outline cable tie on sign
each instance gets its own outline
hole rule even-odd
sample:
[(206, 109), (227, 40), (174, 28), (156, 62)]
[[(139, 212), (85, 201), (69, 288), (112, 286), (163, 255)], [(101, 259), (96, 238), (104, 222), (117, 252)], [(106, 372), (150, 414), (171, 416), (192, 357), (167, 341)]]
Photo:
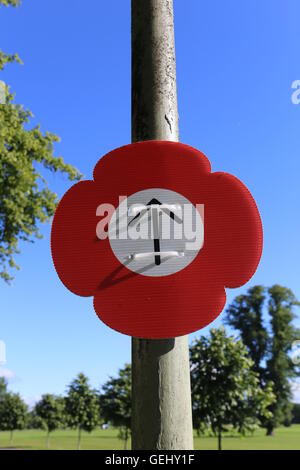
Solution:
[(164, 251), (156, 252), (152, 251), (154, 252), (136, 253), (131, 254), (125, 259), (133, 260), (146, 259), (150, 257), (156, 256), (167, 257), (184, 257), (184, 252), (178, 251)]

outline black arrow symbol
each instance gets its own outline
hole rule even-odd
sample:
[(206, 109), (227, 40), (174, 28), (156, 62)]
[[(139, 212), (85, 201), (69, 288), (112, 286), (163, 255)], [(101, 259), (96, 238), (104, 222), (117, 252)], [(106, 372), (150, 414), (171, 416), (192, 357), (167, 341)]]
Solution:
[[(160, 253), (160, 241), (159, 236), (160, 232), (158, 207), (152, 208), (152, 206), (159, 206), (163, 204), (155, 198), (154, 198), (146, 204), (147, 207), (143, 209), (129, 222), (128, 226), (132, 224), (137, 224), (145, 214), (150, 210), (152, 214), (152, 221), (154, 241), (154, 253)], [(170, 218), (178, 223), (182, 223), (182, 220), (173, 212), (165, 208), (161, 208), (160, 210), (167, 214)], [(155, 255), (155, 264), (160, 266), (161, 262), (161, 255)]]

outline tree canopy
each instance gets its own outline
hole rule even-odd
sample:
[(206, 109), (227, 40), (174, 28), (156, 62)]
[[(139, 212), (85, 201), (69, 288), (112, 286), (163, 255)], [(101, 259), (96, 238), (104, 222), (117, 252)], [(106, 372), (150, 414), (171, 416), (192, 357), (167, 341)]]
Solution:
[(19, 4), (20, 6), (21, 0), (0, 0), (0, 4), (4, 5), (5, 6), (12, 6), (17, 7)]
[(247, 350), (241, 341), (235, 341), (233, 337), (227, 337), (225, 329), (212, 329), (209, 337), (201, 337), (195, 340), (190, 349), (193, 418), (194, 428), (203, 433), (205, 429), (210, 428), (214, 434), (218, 436), (219, 449), (221, 449), (221, 441), (222, 433), (226, 432), (231, 428), (235, 428), (240, 433), (253, 430), (259, 425), (259, 418), (262, 414), (267, 417), (271, 415), (266, 408), (275, 400), (270, 387), (264, 391), (259, 385), (259, 380), (257, 374), (253, 369), (253, 362), (248, 356)]
[(239, 331), (243, 343), (247, 348), (250, 356), (254, 363), (254, 370), (258, 373), (261, 380), (265, 379), (264, 374), (264, 370), (262, 367), (262, 362), (266, 355), (268, 346), (268, 332), (263, 319), (263, 309), (266, 296), (265, 295), (265, 287), (258, 285), (249, 289), (246, 294), (238, 295), (227, 309), (227, 315), (226, 322), (235, 329)]
[(227, 310), (226, 322), (240, 333), (241, 338), (247, 349), (250, 356), (254, 363), (254, 369), (259, 375), (261, 387), (268, 387), (268, 383), (272, 382), (276, 400), (270, 407), (272, 414), (270, 418), (262, 421), (270, 436), (279, 424), (288, 424), (292, 421), (291, 388), (290, 379), (299, 374), (299, 366), (293, 363), (290, 357), (290, 353), (294, 340), (300, 338), (300, 331), (292, 325), (295, 317), (294, 309), (299, 303), (290, 289), (279, 285), (275, 285), (267, 289), (262, 286), (255, 286), (249, 289), (246, 294), (236, 297)]
[[(49, 221), (53, 215), (58, 202), (57, 195), (49, 189), (44, 174), (45, 170), (65, 174), (71, 180), (78, 180), (81, 176), (74, 167), (64, 162), (63, 158), (54, 156), (54, 144), (60, 140), (55, 134), (48, 132), (42, 132), (40, 125), (29, 129), (29, 124), (33, 114), (22, 106), (14, 103), (14, 96), (6, 86), (5, 103), (0, 105), (0, 237), (0, 277), (9, 282), (12, 278), (9, 269), (18, 268), (13, 256), (19, 252), (18, 246), (20, 240), (24, 241), (33, 242), (35, 238), (40, 238), (38, 224)], [(0, 71), (4, 68), (5, 64), (16, 61), (22, 62), (17, 54), (8, 55), (0, 51)], [(17, 6), (20, 2), (12, 0), (0, 0), (0, 4), (7, 6)]]
[(28, 407), (27, 406), (22, 399), (19, 394), (15, 394), (8, 392), (3, 386), (3, 381), (2, 384), (2, 389), (0, 399), (0, 414), (1, 418), (0, 423), (0, 431), (10, 431), (10, 445), (12, 445), (13, 431), (16, 430), (20, 430), (24, 428), (26, 424), (26, 419)]
[(111, 423), (115, 426), (120, 428), (120, 437), (124, 439), (125, 443), (125, 449), (126, 449), (130, 432), (131, 424), (131, 365), (126, 364), (124, 368), (119, 370), (119, 374), (118, 377), (110, 377), (108, 381), (103, 385), (100, 394), (100, 413), (104, 420)]
[(293, 341), (300, 338), (300, 331), (291, 324), (295, 316), (293, 306), (300, 305), (291, 290), (279, 285), (275, 285), (268, 289), (269, 298), (268, 305), (272, 335), (269, 346), (269, 352), (266, 364), (267, 378), (274, 383), (274, 390), (277, 400), (271, 406), (272, 418), (266, 422), (266, 427), (270, 435), (279, 424), (290, 424), (292, 420), (292, 410), (293, 406), (291, 402), (292, 396), (290, 379), (299, 375), (300, 370), (299, 365), (293, 363), (289, 353), (292, 348)]
[(65, 407), (69, 425), (78, 429), (78, 450), (80, 447), (81, 431), (83, 430), (89, 432), (96, 428), (99, 422), (99, 399), (96, 391), (90, 388), (87, 377), (82, 372), (70, 383), (67, 396), (65, 400)]
[(7, 391), (7, 383), (4, 377), (0, 377), (0, 401), (3, 396), (4, 396)]
[(54, 431), (59, 427), (62, 422), (63, 412), (63, 402), (60, 398), (50, 394), (44, 394), (41, 399), (35, 406), (35, 412), (36, 416), (40, 418), (44, 426), (47, 430), (47, 448), (49, 448), (50, 440), (50, 433)]

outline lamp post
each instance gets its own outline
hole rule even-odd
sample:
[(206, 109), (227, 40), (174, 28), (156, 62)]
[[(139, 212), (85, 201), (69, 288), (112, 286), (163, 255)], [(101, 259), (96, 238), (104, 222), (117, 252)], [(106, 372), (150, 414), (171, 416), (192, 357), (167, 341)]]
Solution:
[[(193, 441), (188, 336), (168, 339), (154, 340), (132, 338), (132, 448), (136, 450), (146, 449), (183, 450), (193, 449)], [(179, 141), (176, 74), (174, 28), (173, 0), (132, 0), (132, 142), (148, 140), (162, 140)]]

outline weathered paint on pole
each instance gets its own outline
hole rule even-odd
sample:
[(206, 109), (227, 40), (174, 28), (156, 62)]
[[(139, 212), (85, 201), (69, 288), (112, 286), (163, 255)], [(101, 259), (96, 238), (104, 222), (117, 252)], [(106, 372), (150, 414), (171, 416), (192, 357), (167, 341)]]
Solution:
[[(190, 376), (188, 346), (188, 336), (173, 339), (159, 340), (132, 339), (132, 448), (136, 450), (145, 449), (188, 450), (193, 448)], [(132, 142), (147, 140), (166, 140), (179, 141), (177, 98), (173, 4), (173, 0), (132, 0)]]

